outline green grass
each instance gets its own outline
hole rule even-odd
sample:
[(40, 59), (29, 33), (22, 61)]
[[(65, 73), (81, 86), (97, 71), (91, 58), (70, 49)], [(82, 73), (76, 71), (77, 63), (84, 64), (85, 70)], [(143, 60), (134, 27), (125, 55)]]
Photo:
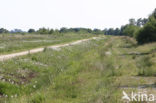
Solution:
[(26, 50), (35, 48), (48, 46), (50, 45), (63, 43), (70, 42), (76, 40), (88, 38), (95, 36), (96, 35), (88, 34), (75, 34), (70, 33), (66, 34), (48, 35), (30, 34), (23, 34), (25, 35), (19, 34), (1, 34), (0, 37), (0, 54), (4, 54)]
[[(143, 85), (155, 84), (156, 58), (156, 53), (152, 51), (156, 47), (155, 43), (137, 46), (135, 40), (125, 37), (121, 37), (105, 36), (100, 39), (82, 43), (78, 45), (73, 46), (65, 47), (59, 50), (46, 49), (42, 52), (12, 59), (4, 62), (0, 62), (0, 73), (1, 77), (0, 88), (0, 96), (1, 94), (0, 102), (15, 103), (122, 103), (121, 99), (123, 87), (129, 88), (127, 91), (133, 90), (137, 91), (137, 88), (131, 88)], [(146, 89), (151, 92), (150, 86)], [(156, 93), (154, 90), (152, 92)], [(4, 97), (7, 95), (9, 97)], [(17, 97), (14, 96), (17, 95)]]

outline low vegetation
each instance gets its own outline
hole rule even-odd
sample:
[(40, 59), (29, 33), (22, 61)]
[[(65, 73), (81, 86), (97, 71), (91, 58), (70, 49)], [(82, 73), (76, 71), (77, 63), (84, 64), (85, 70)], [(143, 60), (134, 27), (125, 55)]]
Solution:
[[(24, 50), (28, 50), (33, 48), (44, 47), (44, 51), (34, 54), (29, 54), (25, 56), (19, 57), (4, 61), (0, 61), (0, 103), (122, 103), (123, 90), (127, 92), (134, 91), (140, 92), (140, 90), (145, 91), (148, 93), (156, 93), (156, 42), (156, 9), (148, 18), (141, 18), (137, 20), (133, 19), (130, 19), (128, 24), (116, 29), (111, 28), (102, 30), (98, 29), (78, 28), (62, 28), (58, 30), (49, 29), (45, 28), (41, 28), (37, 30), (29, 29), (28, 32), (24, 32), (20, 29), (16, 29), (12, 31), (9, 31), (3, 28), (0, 29), (0, 55)], [(96, 37), (94, 36), (98, 36), (101, 38), (92, 39), (73, 46), (63, 47), (58, 49), (46, 48), (50, 45), (64, 43), (86, 38)], [(145, 102), (144, 100), (139, 103)], [(111, 35), (117, 35), (115, 36), (109, 36)], [(104, 35), (99, 34), (106, 34)]]
[(20, 34), (1, 34), (0, 37), (0, 54), (3, 54), (15, 52), (24, 50), (33, 49), (31, 48), (45, 47), (50, 45), (63, 43), (70, 42), (76, 40), (88, 38), (95, 36), (96, 35), (88, 34), (77, 34), (71, 33), (67, 33), (65, 34), (48, 35), (32, 34), (24, 34), (26, 35)]
[(16, 58), (4, 62), (0, 62), (1, 67), (0, 68), (1, 79), (0, 80), (0, 102), (3, 103), (7, 102), (8, 103), (66, 103), (121, 103), (122, 90), (126, 88), (137, 90), (137, 89), (132, 87), (139, 87), (143, 85), (148, 85), (147, 90), (151, 90), (154, 87), (150, 87), (151, 84), (155, 85), (155, 81), (156, 69), (156, 55), (155, 50), (156, 45), (155, 43), (138, 46), (136, 45), (136, 41), (131, 38), (127, 37), (121, 37), (105, 36), (100, 39), (84, 42), (78, 45), (67, 47), (62, 48), (58, 50), (47, 49), (40, 53), (30, 55)]

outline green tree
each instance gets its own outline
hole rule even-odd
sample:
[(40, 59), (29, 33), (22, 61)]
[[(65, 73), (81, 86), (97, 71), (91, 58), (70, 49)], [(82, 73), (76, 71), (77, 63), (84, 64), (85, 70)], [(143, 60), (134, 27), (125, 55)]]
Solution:
[(40, 28), (37, 32), (37, 33), (42, 34), (49, 34), (49, 29), (44, 28)]
[(117, 27), (114, 31), (115, 36), (116, 35), (120, 35), (120, 29), (118, 28)]
[(99, 29), (94, 29), (93, 32), (95, 34), (105, 34)]
[(145, 43), (152, 42), (156, 41), (156, 19), (154, 17), (150, 17), (149, 22), (141, 29), (140, 30), (137, 34), (136, 36), (136, 40), (137, 40), (139, 44), (144, 44)]
[(148, 22), (144, 25), (144, 27), (140, 29), (141, 30), (137, 33), (136, 37), (136, 41), (137, 40), (139, 44), (142, 44), (156, 41), (156, 8), (155, 11), (151, 14), (153, 15), (149, 16)]
[(30, 29), (29, 28), (28, 33), (35, 33), (35, 30), (34, 29)]
[(1, 28), (0, 29), (0, 33), (9, 33), (9, 31), (7, 29)]
[(61, 28), (59, 32), (62, 33), (67, 33), (69, 30), (67, 28), (63, 27), (64, 28)]
[(144, 18), (145, 19), (139, 18), (136, 23), (137, 26), (140, 27), (144, 26), (148, 21), (148, 19)]
[(131, 25), (126, 25), (124, 31), (123, 29), (123, 34), (131, 37), (135, 37), (136, 32), (140, 29), (138, 28), (140, 27), (133, 25), (129, 24)]
[(52, 30), (51, 28), (49, 31), (49, 34), (53, 34), (54, 32), (53, 28)]

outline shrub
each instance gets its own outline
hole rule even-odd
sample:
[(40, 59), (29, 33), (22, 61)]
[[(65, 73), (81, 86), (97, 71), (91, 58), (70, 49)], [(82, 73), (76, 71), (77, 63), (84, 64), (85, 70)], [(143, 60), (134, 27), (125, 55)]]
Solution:
[(156, 9), (154, 13), (153, 11), (153, 13), (149, 18), (148, 22), (144, 27), (139, 30), (136, 36), (136, 40), (137, 40), (139, 44), (142, 44), (156, 41), (156, 15), (155, 17), (156, 13)]

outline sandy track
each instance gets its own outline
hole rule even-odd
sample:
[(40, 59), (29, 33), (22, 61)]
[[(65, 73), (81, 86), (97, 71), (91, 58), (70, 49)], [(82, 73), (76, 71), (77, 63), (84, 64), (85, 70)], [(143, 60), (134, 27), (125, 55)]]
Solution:
[[(25, 51), (16, 53), (8, 54), (4, 55), (0, 55), (0, 61), (2, 61), (10, 59), (16, 57), (25, 55), (30, 54), (37, 53), (38, 52), (42, 52), (44, 49), (44, 47), (40, 48), (38, 48)], [(90, 40), (100, 38), (98, 37), (94, 37), (89, 39), (78, 40), (74, 42), (63, 44), (57, 45), (49, 46), (46, 48), (56, 49), (67, 46), (79, 44), (79, 43), (84, 42)]]

